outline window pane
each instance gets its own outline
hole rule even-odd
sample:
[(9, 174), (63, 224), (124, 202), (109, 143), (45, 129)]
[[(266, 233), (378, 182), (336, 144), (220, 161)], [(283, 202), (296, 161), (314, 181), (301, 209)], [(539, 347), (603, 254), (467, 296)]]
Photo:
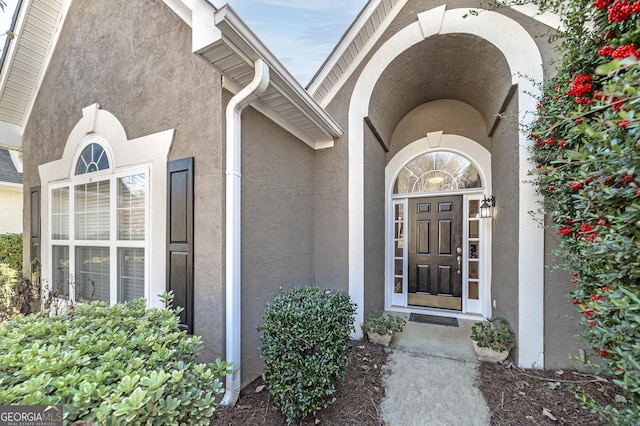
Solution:
[(51, 214), (52, 230), (52, 239), (64, 240), (69, 239), (69, 188), (61, 188), (52, 190), (52, 210)]
[(477, 170), (471, 162), (458, 154), (447, 152), (436, 152), (419, 156), (404, 167), (398, 176), (393, 193), (399, 194), (453, 191), (468, 188), (478, 188), (482, 187), (481, 179)]
[(69, 246), (52, 246), (52, 276), (53, 278), (52, 291), (56, 296), (65, 297), (69, 295)]
[(118, 301), (120, 302), (132, 300), (136, 298), (144, 297), (144, 248), (118, 248), (119, 258), (119, 272)]
[(92, 143), (85, 148), (81, 154), (76, 165), (75, 174), (80, 175), (110, 168), (107, 155), (100, 144)]
[(110, 234), (109, 230), (110, 224), (109, 200), (110, 192), (110, 181), (103, 181), (77, 185), (75, 188), (75, 239), (80, 240), (108, 240)]
[(145, 174), (137, 174), (118, 179), (118, 240), (145, 240)]
[(84, 301), (93, 300), (97, 300), (110, 301), (110, 260), (108, 247), (76, 247), (76, 299)]

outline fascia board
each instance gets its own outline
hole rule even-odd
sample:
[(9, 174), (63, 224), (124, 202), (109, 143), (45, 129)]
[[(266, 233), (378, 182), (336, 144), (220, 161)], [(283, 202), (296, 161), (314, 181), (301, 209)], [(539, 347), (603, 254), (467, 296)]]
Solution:
[(316, 91), (342, 56), (343, 56), (355, 38), (367, 22), (382, 0), (370, 0), (339, 42), (311, 80), (307, 86), (307, 90), (312, 94)]
[[(334, 140), (332, 136), (327, 133), (327, 137), (326, 140), (313, 140), (303, 133), (291, 123), (285, 119), (271, 108), (265, 105), (259, 98), (250, 105), (250, 106), (265, 116), (303, 142), (315, 150), (330, 148), (334, 146)], [(243, 88), (231, 79), (223, 76), (223, 87), (232, 93), (236, 94)]]
[(229, 5), (225, 5), (215, 13), (216, 27), (222, 32), (222, 40), (230, 44), (232, 49), (244, 58), (252, 61), (251, 66), (256, 59), (263, 59), (270, 69), (273, 85), (297, 107), (329, 134), (334, 137), (340, 137), (344, 131), (327, 112), (316, 103), (313, 99), (291, 75), (288, 71), (237, 15)]

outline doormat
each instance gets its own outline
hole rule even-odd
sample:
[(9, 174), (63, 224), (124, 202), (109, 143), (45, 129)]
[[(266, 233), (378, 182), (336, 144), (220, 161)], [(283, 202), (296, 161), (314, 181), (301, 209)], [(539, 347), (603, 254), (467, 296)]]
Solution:
[(457, 318), (443, 317), (431, 315), (410, 313), (409, 321), (421, 323), (425, 323), (445, 326), (454, 327), (459, 327)]

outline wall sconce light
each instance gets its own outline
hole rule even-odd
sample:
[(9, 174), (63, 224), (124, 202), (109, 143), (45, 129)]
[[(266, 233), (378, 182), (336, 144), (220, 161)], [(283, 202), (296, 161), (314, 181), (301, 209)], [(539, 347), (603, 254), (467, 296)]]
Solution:
[(491, 218), (492, 216), (492, 212), (493, 208), (495, 205), (495, 195), (494, 197), (493, 195), (488, 198), (484, 195), (480, 206), (480, 217), (483, 218)]

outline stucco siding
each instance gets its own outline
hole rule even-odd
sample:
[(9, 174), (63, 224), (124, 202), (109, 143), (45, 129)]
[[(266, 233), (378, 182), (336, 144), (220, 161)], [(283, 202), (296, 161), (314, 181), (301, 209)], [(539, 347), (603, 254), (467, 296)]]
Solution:
[[(511, 329), (517, 332), (519, 317), (519, 290), (518, 275), (519, 245), (518, 239), (519, 215), (519, 188), (520, 182), (518, 162), (519, 158), (518, 131), (517, 124), (513, 119), (501, 120), (493, 138), (492, 163), (492, 170), (493, 194), (496, 198), (496, 204), (492, 221), (493, 234), (492, 239), (492, 296), (493, 316), (506, 318)], [(517, 116), (517, 94), (512, 100), (507, 110), (507, 115), (511, 117)]]
[(385, 198), (385, 175), (379, 171), (384, 171), (385, 159), (385, 152), (370, 130), (366, 129), (364, 148), (365, 155), (364, 184), (365, 213), (364, 222), (364, 244), (365, 250), (364, 269), (365, 273), (364, 296), (365, 303), (364, 310), (365, 317), (372, 310), (384, 308), (385, 289), (384, 285), (385, 259), (385, 212), (384, 208)]
[[(587, 344), (585, 340), (577, 336), (581, 328), (579, 324), (580, 314), (568, 295), (572, 291), (571, 276), (570, 271), (558, 271), (548, 268), (545, 272), (545, 297), (544, 301), (545, 315), (545, 367), (550, 369), (573, 368), (583, 369), (584, 365), (579, 362), (580, 349), (584, 349), (588, 357)], [(545, 264), (549, 266), (555, 266), (560, 262), (552, 253), (557, 247), (557, 236), (551, 227), (545, 231)], [(597, 358), (589, 361), (598, 362)]]
[[(219, 73), (191, 52), (191, 29), (160, 0), (122, 0), (107, 2), (96, 0), (73, 2), (25, 131), (24, 140), (24, 187), (39, 185), (38, 165), (60, 159), (70, 131), (81, 117), (81, 109), (96, 102), (119, 119), (131, 139), (169, 129), (176, 129), (169, 160), (195, 156), (195, 247), (195, 333), (203, 336), (203, 359), (211, 360), (223, 353), (222, 207), (223, 163), (221, 137), (221, 82)], [(29, 224), (29, 197), (25, 196), (25, 224)], [(29, 241), (29, 227), (25, 225), (25, 242)]]
[(287, 290), (296, 286), (315, 284), (314, 228), (315, 218), (315, 181), (314, 151), (306, 145), (251, 108), (247, 108), (242, 115), (242, 320), (242, 386), (248, 384), (263, 372), (263, 362), (259, 355), (259, 334), (256, 329), (262, 322), (265, 305), (278, 295), (280, 288)]

